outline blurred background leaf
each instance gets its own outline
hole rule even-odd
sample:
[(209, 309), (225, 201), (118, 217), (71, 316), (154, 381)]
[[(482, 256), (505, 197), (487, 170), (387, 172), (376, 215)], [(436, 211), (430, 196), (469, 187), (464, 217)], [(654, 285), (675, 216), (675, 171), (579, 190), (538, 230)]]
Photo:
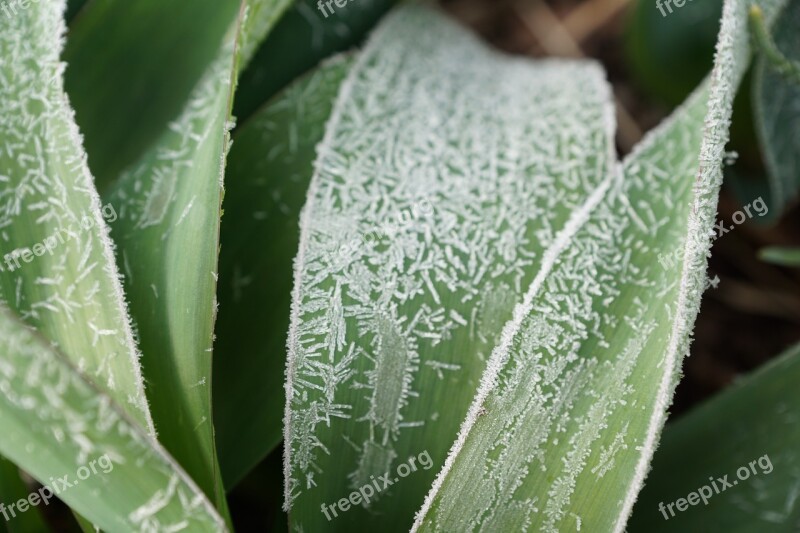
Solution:
[(629, 68), (634, 80), (651, 96), (670, 106), (676, 106), (685, 100), (711, 69), (722, 10), (722, 0), (685, 0), (684, 6), (678, 7), (671, 1), (640, 0), (632, 2), (631, 9), (628, 15), (625, 47)]
[(334, 9), (332, 14), (325, 15), (318, 8), (318, 0), (296, 0), (260, 48), (241, 77), (234, 106), (234, 115), (242, 120), (246, 119), (279, 90), (301, 75), (320, 63), (325, 58), (356, 45), (375, 24), (398, 0), (359, 0), (348, 3), (345, 8)]
[[(31, 490), (22, 479), (22, 473), (16, 465), (4, 458), (0, 457), (0, 503), (8, 505), (29, 497)], [(13, 514), (8, 509), (4, 508), (5, 518), (0, 524), (0, 531), (10, 533), (41, 533), (49, 531), (43, 519), (39, 507), (20, 513)]]
[[(777, 216), (794, 202), (800, 189), (800, 80), (788, 77), (777, 70), (764, 56), (759, 58), (754, 79), (753, 102), (759, 143), (762, 151), (771, 188), (771, 209)], [(800, 65), (800, 10), (800, 0), (791, 0), (773, 27), (774, 43), (787, 59)]]
[(758, 256), (764, 261), (777, 265), (791, 267), (800, 267), (800, 247), (784, 247), (775, 246), (761, 249)]
[[(677, 531), (790, 533), (800, 530), (800, 455), (797, 444), (800, 440), (800, 397), (797, 393), (797, 384), (800, 380), (800, 345), (791, 348), (779, 357), (666, 427), (644, 488), (637, 502), (628, 528), (630, 532), (669, 533)], [(669, 504), (723, 476), (736, 485), (714, 494), (706, 505), (698, 504), (665, 519), (659, 508), (659, 503)], [(759, 465), (758, 475), (746, 480), (738, 480), (736, 472), (739, 467), (749, 468), (749, 463), (766, 455), (774, 470), (768, 473)]]
[(67, 23), (71, 23), (80, 11), (86, 4), (90, 0), (67, 0), (67, 9), (65, 14), (65, 18)]

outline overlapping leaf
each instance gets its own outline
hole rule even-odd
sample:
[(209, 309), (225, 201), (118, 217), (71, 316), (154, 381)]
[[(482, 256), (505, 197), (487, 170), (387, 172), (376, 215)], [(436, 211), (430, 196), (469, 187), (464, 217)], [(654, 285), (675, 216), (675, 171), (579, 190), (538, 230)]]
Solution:
[(340, 59), (323, 66), (311, 75), (298, 81), (237, 130), (226, 171), (226, 193), (221, 233), (223, 245), (220, 255), (219, 284), (220, 313), (217, 321), (214, 366), (214, 411), (220, 460), (226, 487), (231, 487), (282, 439), (283, 384), (292, 277), (292, 259), (297, 253), (299, 215), (311, 177), (315, 147), (321, 138), (341, 81), (352, 61)]
[[(685, 107), (641, 144), (620, 169), (620, 177), (562, 231), (559, 246), (550, 248), (537, 276), (504, 331), (463, 428), (415, 524), (419, 530), (487, 528), (501, 530), (527, 529), (549, 531), (570, 529), (609, 530), (624, 527), (626, 496), (636, 493), (637, 469), (647, 465), (657, 427), (672, 394), (680, 346), (670, 346), (679, 324), (677, 304), (681, 292), (680, 263), (667, 271), (654, 258), (680, 247), (685, 239), (702, 135), (702, 123), (708, 94), (705, 88), (693, 96)], [(665, 362), (667, 349), (675, 351)]]
[[(89, 383), (62, 356), (4, 309), (0, 309), (0, 421), (3, 429), (0, 452), (21, 466), (66, 503), (106, 531), (171, 531), (180, 530), (217, 532), (226, 530), (225, 524), (201, 491), (150, 436), (126, 416), (113, 400)], [(48, 490), (37, 491), (39, 505), (44, 505)]]
[[(446, 462), (415, 521), (415, 530), (425, 531), (483, 527), (504, 529), (529, 528), (549, 531), (585, 527), (589, 529), (622, 531), (648, 468), (671, 399), (683, 355), (688, 352), (690, 336), (705, 285), (705, 274), (733, 98), (749, 59), (746, 2), (734, 0), (725, 3), (715, 65), (710, 78), (666, 123), (655, 131), (623, 162), (620, 181), (568, 232), (551, 265), (544, 262), (539, 273), (541, 281), (530, 285), (524, 302), (504, 329), (502, 342), (495, 350), (475, 401)], [(658, 254), (678, 250), (682, 259), (669, 269), (655, 261)], [(771, 17), (779, 1), (768, 6)]]
[[(497, 55), (436, 13), (411, 7), (393, 14), (371, 40), (345, 82), (322, 144), (303, 217), (289, 343), (287, 425), (285, 441), (293, 527), (338, 529), (377, 522), (407, 529), (457, 431), (502, 327), (519, 299), (519, 288), (530, 283), (543, 253), (570, 217), (605, 180), (613, 164), (613, 111), (601, 71), (591, 64), (548, 62), (538, 65)], [(401, 485), (366, 509), (355, 507), (328, 524), (319, 504), (337, 501), (412, 456), (427, 453), (433, 463), (402, 480)]]
[(232, 123), (230, 113), (234, 87), (240, 61), (245, 61), (256, 43), (268, 32), (286, 1), (253, 0), (241, 3), (241, 10), (227, 19), (227, 32), (221, 46), (191, 94), (181, 114), (140, 160), (129, 168), (109, 190), (107, 198), (119, 210), (119, 220), (113, 227), (126, 288), (131, 295), (131, 312), (138, 328), (155, 421), (160, 440), (208, 494), (214, 494), (217, 505), (224, 508), (225, 500), (214, 445), (211, 402), (211, 359), (216, 302), (217, 256), (219, 245), (219, 225), (222, 179)]

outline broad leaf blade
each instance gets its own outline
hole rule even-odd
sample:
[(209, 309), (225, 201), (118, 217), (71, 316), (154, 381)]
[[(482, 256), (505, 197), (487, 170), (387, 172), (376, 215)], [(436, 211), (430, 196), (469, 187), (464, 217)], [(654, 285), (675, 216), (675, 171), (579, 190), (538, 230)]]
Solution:
[[(794, 79), (790, 79), (773, 69), (767, 60), (762, 57), (757, 64), (754, 79), (753, 101), (756, 129), (770, 180), (772, 206), (776, 212), (782, 211), (795, 200), (800, 190), (800, 84)], [(800, 1), (790, 0), (780, 16), (776, 21), (773, 30), (775, 43), (783, 54), (790, 60), (800, 63)]]
[[(279, 443), (282, 437), (283, 386), (286, 339), (289, 323), (293, 258), (297, 253), (299, 215), (313, 171), (314, 150), (321, 139), (339, 86), (353, 60), (342, 58), (324, 65), (283, 92), (236, 131), (226, 170), (226, 191), (221, 231), (219, 298), (221, 311), (217, 319), (214, 366), (214, 411), (217, 443), (225, 486), (231, 488), (262, 458)], [(259, 241), (253, 241), (257, 234), (265, 237)]]
[[(373, 36), (343, 85), (321, 146), (302, 219), (289, 343), (286, 426), (287, 494), (293, 528), (343, 530), (372, 524), (399, 530), (408, 528), (458, 429), (504, 323), (518, 300), (518, 288), (530, 283), (543, 253), (572, 215), (599, 187), (607, 189), (613, 168), (613, 110), (602, 72), (593, 64), (555, 61), (538, 64), (497, 55), (435, 12), (409, 6), (389, 16)], [(420, 453), (423, 464), (365, 509), (359, 506), (328, 520), (319, 507), (338, 500)]]
[[(644, 489), (634, 509), (629, 531), (640, 532), (704, 531), (709, 532), (795, 532), (800, 526), (800, 460), (797, 444), (800, 440), (800, 399), (797, 393), (797, 384), (800, 380), (800, 346), (795, 346), (780, 357), (666, 427)], [(704, 492), (707, 504), (700, 501), (681, 512), (673, 506), (670, 511), (666, 506), (702, 488), (709, 487)], [(724, 475), (731, 486), (718, 482)], [(750, 466), (751, 461), (756, 461), (754, 473)], [(659, 502), (665, 507), (664, 515), (659, 508)]]
[(119, 262), (123, 267), (126, 288), (131, 296), (131, 312), (138, 328), (154, 418), (161, 441), (206, 493), (213, 496), (220, 509), (225, 507), (225, 498), (215, 452), (211, 405), (211, 378), (214, 322), (216, 313), (216, 290), (220, 208), (225, 161), (230, 142), (229, 132), (232, 125), (230, 111), (239, 63), (270, 28), (287, 0), (254, 0), (241, 3), (241, 11), (228, 20), (228, 31), (222, 45), (188, 100), (181, 114), (139, 161), (128, 169), (109, 192), (108, 200), (119, 209), (119, 221), (113, 226)]
[(0, 148), (0, 242), (5, 254), (0, 274), (0, 298), (30, 325), (35, 327), (76, 365), (123, 406), (138, 423), (153, 431), (140, 373), (139, 358), (128, 319), (106, 223), (117, 216), (113, 206), (101, 206), (88, 169), (79, 134), (63, 88), (59, 58), (64, 30), (63, 1), (33, 3), (14, 17), (0, 17), (0, 56), (4, 57), (0, 71), (0, 118), (2, 137)]
[[(691, 332), (705, 284), (705, 274), (733, 98), (749, 59), (745, 1), (726, 1), (714, 70), (709, 84), (704, 84), (671, 119), (648, 136), (623, 163), (621, 183), (615, 184), (567, 238), (549, 272), (542, 268), (543, 282), (529, 286), (524, 304), (518, 307), (490, 361), (489, 369), (446, 463), (415, 522), (415, 530), (425, 531), (470, 528), (527, 528), (547, 531), (586, 528), (592, 531), (623, 530), (651, 458), (677, 379), (682, 356), (688, 351)], [(665, 266), (656, 260), (659, 254), (679, 252), (680, 260)]]
[(123, 413), (113, 400), (87, 382), (62, 356), (4, 309), (0, 309), (0, 387), (3, 391), (0, 401), (0, 419), (3, 429), (0, 452), (48, 486), (71, 507), (107, 531), (163, 531), (178, 527), (193, 531), (225, 531), (225, 525), (203, 494), (153, 439)]

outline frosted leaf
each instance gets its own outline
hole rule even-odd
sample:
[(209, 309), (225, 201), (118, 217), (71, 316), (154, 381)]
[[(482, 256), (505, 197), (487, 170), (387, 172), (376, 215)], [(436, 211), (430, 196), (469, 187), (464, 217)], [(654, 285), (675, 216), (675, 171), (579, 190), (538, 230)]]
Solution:
[(37, 329), (128, 411), (142, 426), (154, 431), (144, 391), (139, 361), (104, 215), (110, 212), (106, 205), (102, 208), (88, 168), (80, 134), (64, 89), (62, 77), (64, 66), (59, 60), (65, 29), (63, 18), (64, 2), (53, 0), (15, 9), (10, 16), (0, 17), (0, 167), (0, 247), (3, 264), (0, 274), (0, 305), (9, 307), (29, 325)]
[[(113, 400), (84, 379), (66, 359), (4, 309), (0, 309), (0, 418), (3, 422), (3, 437), (0, 441), (0, 452), (44, 484), (58, 490), (52, 479), (65, 479), (72, 485), (57, 493), (60, 499), (104, 530), (149, 531), (226, 531), (226, 525), (203, 493), (153, 438), (129, 418)], [(87, 478), (76, 479), (82, 467), (91, 472)]]
[[(318, 153), (308, 199), (301, 218), (301, 243), (296, 265), (292, 320), (288, 342), (286, 434), (287, 506), (293, 503), (293, 527), (315, 530), (325, 519), (318, 506), (347, 495), (358, 484), (390, 472), (408, 457), (427, 450), (438, 467), (464, 415), (503, 326), (574, 211), (597, 201), (611, 185), (616, 163), (613, 158), (613, 109), (602, 71), (593, 63), (566, 61), (533, 62), (497, 55), (450, 21), (424, 8), (401, 8), (384, 22), (355, 63), (342, 87)], [(408, 496), (425, 492), (437, 469), (419, 470), (397, 482), (403, 503), (389, 495), (347, 512), (348, 520), (401, 520), (405, 526), (421, 501)], [(542, 325), (531, 333), (550, 340), (558, 332)]]

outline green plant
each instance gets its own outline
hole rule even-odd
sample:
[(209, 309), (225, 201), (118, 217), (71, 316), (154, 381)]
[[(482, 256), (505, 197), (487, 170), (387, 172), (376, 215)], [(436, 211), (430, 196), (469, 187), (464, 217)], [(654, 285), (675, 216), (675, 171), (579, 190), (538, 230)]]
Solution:
[[(756, 128), (769, 179), (772, 201), (777, 210), (783, 210), (795, 200), (800, 189), (800, 161), (798, 154), (800, 139), (797, 133), (800, 122), (800, 57), (797, 27), (800, 22), (800, 2), (792, 1), (787, 4), (775, 26), (773, 39), (768, 33), (759, 9), (754, 6), (750, 18), (755, 40), (761, 52), (754, 77), (753, 106), (755, 110)], [(783, 54), (784, 49), (788, 57)]]
[[(0, 422), (0, 453), (47, 487), (68, 474), (81, 480), (57, 492), (85, 529), (217, 531), (232, 528), (225, 494), (284, 439), (286, 508), (292, 530), (412, 529), (419, 530), (624, 530), (656, 447), (700, 305), (733, 99), (749, 61), (748, 1), (726, 1), (713, 71), (675, 112), (621, 162), (615, 156), (613, 99), (602, 70), (593, 62), (513, 59), (494, 52), (435, 10), (402, 5), (384, 19), (359, 53), (332, 57), (281, 91), (301, 71), (357, 40), (392, 2), (349, 4), (334, 16), (349, 32), (322, 31), (319, 45), (302, 47), (297, 64), (276, 61), (314, 3), (283, 0), (227, 0), (76, 3), (61, 68), (64, 2), (34, 2), (0, 22), (0, 218), (5, 266), (0, 275)], [(2, 462), (0, 498), (26, 498), (16, 467)], [(763, 2), (765, 25), (773, 21), (783, 2)], [(680, 260), (665, 267), (657, 258), (677, 251)], [(240, 77), (242, 103), (234, 104)]]
[(781, 247), (775, 246), (762, 249), (759, 253), (760, 258), (765, 261), (771, 263), (784, 266), (796, 267), (800, 266), (800, 249), (793, 247)]
[[(790, 1), (785, 3), (773, 29), (767, 28), (758, 2), (753, 2), (748, 19), (756, 57), (752, 71), (736, 103), (732, 129), (733, 147), (744, 158), (744, 164), (728, 170), (727, 176), (736, 188), (763, 187), (763, 195), (769, 190), (771, 219), (795, 204), (798, 193), (798, 138), (797, 133), (800, 86), (800, 58), (797, 28), (800, 17), (800, 2)], [(658, 99), (672, 106), (681, 102), (707, 70), (712, 61), (714, 36), (717, 32), (721, 1), (692, 2), (664, 16), (648, 2), (637, 2), (627, 22), (627, 41), (626, 52), (628, 65), (640, 86)], [(763, 177), (764, 184), (743, 175)], [(740, 196), (749, 199), (753, 194), (740, 192)], [(674, 72), (679, 69), (682, 74), (675, 80)]]

